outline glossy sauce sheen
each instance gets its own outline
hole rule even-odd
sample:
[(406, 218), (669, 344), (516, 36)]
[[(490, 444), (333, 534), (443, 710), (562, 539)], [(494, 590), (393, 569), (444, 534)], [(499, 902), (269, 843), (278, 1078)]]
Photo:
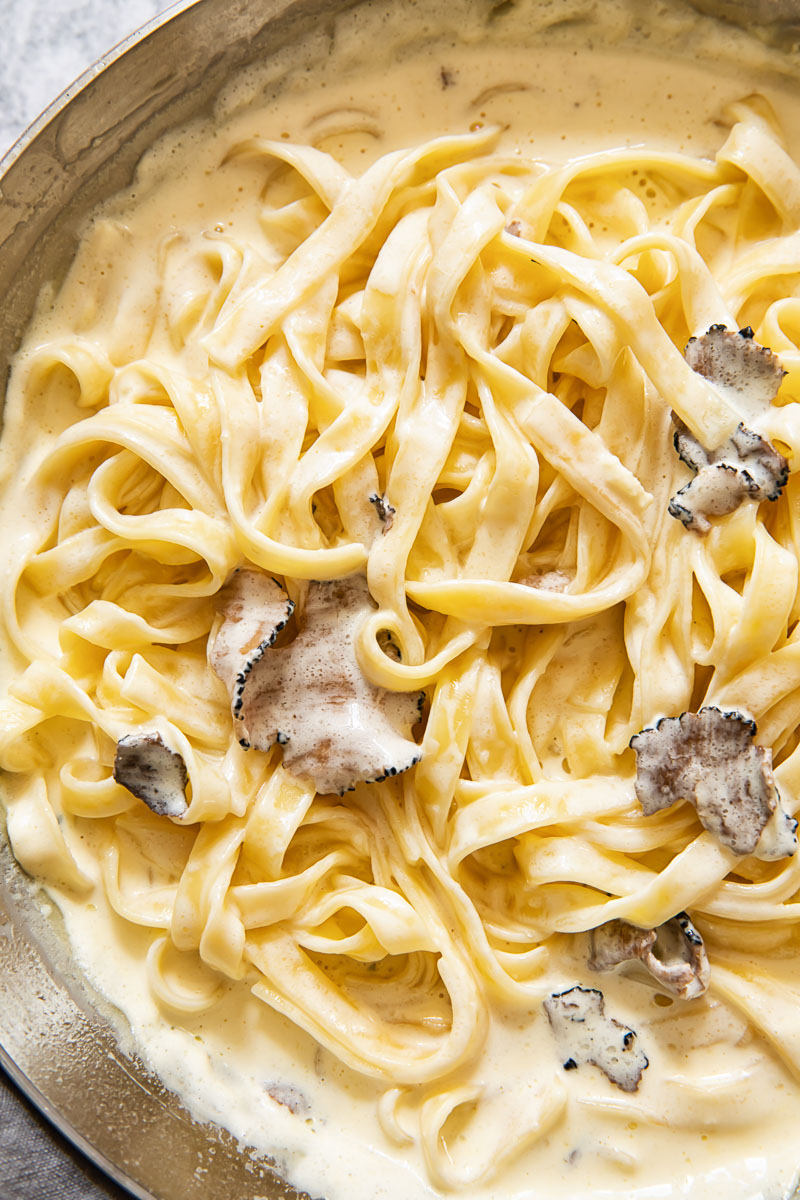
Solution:
[[(289, 70), (275, 99), (258, 98), (257, 77), (232, 88), (214, 127), (197, 128), (147, 157), (131, 190), (88, 235), (61, 298), (43, 308), (27, 344), (82, 325), (81, 271), (105, 252), (115, 256), (112, 337), (125, 341), (125, 281), (153, 271), (152, 249), (166, 236), (233, 228), (244, 242), (257, 215), (264, 166), (224, 155), (232, 145), (254, 136), (317, 144), (357, 172), (382, 153), (441, 134), (497, 122), (505, 126), (500, 148), (555, 163), (599, 149), (640, 145), (711, 156), (721, 140), (717, 122), (724, 106), (749, 90), (743, 78), (629, 51), (572, 45), (563, 33), (515, 48), (481, 30), (458, 46), (448, 39), (408, 47), (398, 60), (353, 72), (329, 65), (308, 79)], [(695, 1200), (777, 1200), (790, 1185), (800, 1153), (796, 1148), (800, 1095), (782, 1065), (741, 1016), (710, 993), (688, 1006), (661, 995), (646, 977), (594, 976), (586, 969), (585, 948), (564, 937), (563, 955), (551, 967), (542, 989), (602, 986), (608, 1010), (636, 1031), (651, 1060), (638, 1093), (625, 1096), (592, 1067), (563, 1074), (568, 1110), (529, 1154), (517, 1154), (495, 1181), (471, 1184), (470, 1171), (488, 1159), (538, 1098), (540, 1063), (550, 1072), (557, 1050), (542, 1009), (495, 1011), (487, 1048), (476, 1072), (493, 1097), (478, 1126), (466, 1119), (451, 1131), (450, 1152), (470, 1200), (690, 1196)], [(206, 1014), (176, 1018), (153, 1001), (142, 966), (152, 936), (111, 914), (99, 884), (87, 901), (52, 888), (82, 967), (130, 1022), (138, 1051), (199, 1118), (220, 1121), (247, 1145), (270, 1152), (295, 1185), (327, 1200), (416, 1200), (439, 1193), (427, 1180), (421, 1148), (403, 1136), (401, 1111), (394, 1141), (376, 1117), (382, 1086), (347, 1069), (305, 1033), (249, 995), (247, 984), (224, 983), (222, 1000)], [(800, 134), (800, 106), (794, 97), (771, 94), (785, 128)], [(16, 427), (11, 412), (5, 462), (13, 462), (31, 429)], [(88, 828), (81, 865), (93, 880), (97, 874)], [(359, 55), (343, 31), (337, 52), (346, 65)], [(787, 960), (786, 977), (800, 980), (797, 966)], [(200, 972), (198, 986), (216, 986)], [(57, 425), (58, 412), (40, 418)]]

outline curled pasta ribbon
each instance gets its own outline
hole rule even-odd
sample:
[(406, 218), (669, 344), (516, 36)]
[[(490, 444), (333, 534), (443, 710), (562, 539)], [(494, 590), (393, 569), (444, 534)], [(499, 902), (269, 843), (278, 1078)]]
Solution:
[(405, 1130), (398, 1116), (398, 1109), (404, 1095), (405, 1089), (399, 1088), (390, 1088), (383, 1093), (378, 1104), (378, 1117), (382, 1128), (387, 1137), (398, 1146), (413, 1144), (413, 1136)]
[(454, 952), (443, 954), (437, 965), (438, 974), (451, 999), (453, 1010), (450, 1025), (442, 1035), (425, 1034), (412, 1026), (407, 1034), (396, 1024), (385, 1021), (363, 1009), (330, 982), (289, 935), (276, 930), (248, 939), (248, 956), (263, 977), (253, 988), (255, 995), (289, 1017), (352, 1068), (375, 1078), (404, 1083), (425, 1082), (457, 1068), (475, 1054), (483, 1039), (487, 1015), (485, 1003), (467, 967)]
[(169, 952), (170, 944), (168, 937), (159, 937), (153, 941), (146, 955), (146, 966), (148, 983), (153, 994), (166, 1007), (175, 1012), (195, 1015), (207, 1011), (215, 1005), (219, 998), (221, 990), (221, 980), (210, 978), (202, 982), (195, 976), (192, 982), (194, 986), (189, 987), (184, 977), (187, 973), (179, 969), (171, 973), (165, 960)]
[[(258, 139), (229, 146), (216, 169), (250, 187), (245, 211), (220, 228), (165, 229), (155, 250), (138, 227), (98, 218), (58, 299), (76, 327), (22, 351), (8, 395), (9, 444), (35, 443), (9, 477), (2, 504), (17, 531), (3, 568), (0, 608), (12, 679), (0, 705), (0, 765), (7, 773), (8, 834), (21, 864), (53, 887), (88, 896), (99, 888), (117, 917), (150, 933), (145, 969), (154, 997), (174, 1017), (205, 1012), (235, 981), (374, 1085), (383, 1132), (400, 1148), (416, 1145), (437, 1188), (492, 1188), (513, 1156), (546, 1137), (567, 1112), (564, 1088), (549, 1066), (502, 1097), (485, 1074), (487, 1047), (508, 1012), (529, 1014), (575, 965), (586, 931), (617, 917), (651, 929), (689, 907), (708, 944), (714, 988), (738, 1049), (727, 1080), (709, 1070), (675, 1071), (661, 1082), (671, 1124), (684, 1129), (736, 1124), (735, 1089), (768, 1076), (764, 1055), (738, 1053), (742, 1028), (757, 1029), (798, 1075), (798, 1041), (779, 1014), (794, 1008), (797, 986), (785, 965), (798, 917), (798, 858), (755, 863), (720, 846), (685, 802), (645, 818), (636, 798), (630, 737), (659, 718), (714, 704), (755, 718), (787, 812), (800, 805), (800, 420), (799, 177), (763, 100), (751, 97), (731, 110), (716, 160), (636, 149), (610, 150), (551, 167), (499, 148), (496, 127), (383, 155), (357, 176), (320, 149), (338, 117), (311, 123), (312, 147)], [(303, 615), (308, 583), (364, 573), (376, 605), (356, 635), (357, 664), (376, 688), (424, 695), (419, 764), (405, 774), (326, 797), (282, 767), (281, 749), (245, 750), (237, 739), (227, 691), (207, 662), (223, 584), (243, 564), (271, 574)], [(775, 504), (745, 502), (699, 538), (668, 516), (668, 502), (688, 477), (672, 446), (673, 409), (710, 450), (739, 422), (734, 406), (684, 359), (686, 341), (714, 323), (746, 327), (779, 355), (787, 376), (758, 429), (786, 455), (793, 473)], [(112, 779), (116, 742), (129, 733), (157, 734), (186, 765), (186, 813), (160, 818)], [(667, 1118), (644, 1097), (581, 1098), (609, 1117), (658, 1124)]]
[[(472, 1185), (489, 1182), (512, 1160), (549, 1132), (563, 1114), (566, 1106), (566, 1092), (561, 1082), (554, 1078), (545, 1088), (533, 1085), (514, 1094), (506, 1094), (501, 1097), (486, 1097), (481, 1086), (469, 1085), (443, 1091), (426, 1100), (420, 1109), (421, 1140), (426, 1164), (431, 1177), (438, 1186), (452, 1190), (459, 1190)], [(475, 1112), (470, 1123), (472, 1127), (464, 1136), (469, 1146), (465, 1162), (459, 1162), (446, 1139), (445, 1126), (460, 1107), (475, 1105)], [(482, 1146), (477, 1154), (474, 1141), (481, 1141), (480, 1128), (486, 1106), (504, 1108), (504, 1133), (497, 1143)], [(491, 1127), (496, 1127), (498, 1115), (494, 1112)]]
[(113, 817), (130, 810), (134, 804), (134, 796), (114, 781), (112, 775), (104, 773), (94, 758), (75, 758), (63, 764), (59, 771), (59, 781), (61, 788), (61, 801), (65, 811), (77, 816), (90, 818)]
[(6, 828), (13, 851), (20, 864), (35, 878), (47, 881), (79, 893), (86, 893), (92, 888), (92, 880), (80, 867), (61, 830), (44, 780), (37, 779), (24, 786), (14, 787), (6, 799)]
[(70, 377), (76, 391), (76, 402), (79, 408), (92, 408), (105, 403), (108, 387), (115, 371), (103, 344), (79, 337), (66, 337), (40, 347), (33, 353), (20, 359), (19, 367), (26, 376), (24, 386), (34, 391), (40, 391), (46, 395), (59, 373)]

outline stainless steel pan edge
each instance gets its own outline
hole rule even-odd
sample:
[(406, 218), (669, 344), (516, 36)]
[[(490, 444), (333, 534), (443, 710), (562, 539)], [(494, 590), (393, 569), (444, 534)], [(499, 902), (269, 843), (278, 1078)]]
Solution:
[(0, 162), (0, 395), (4, 387), (8, 366), (30, 316), (42, 282), (60, 275), (73, 258), (80, 221), (95, 205), (129, 184), (141, 154), (165, 132), (208, 111), (222, 86), (236, 70), (268, 56), (322, 28), (358, 0), (181, 0), (172, 8), (134, 34), (86, 72), (51, 105)]
[[(43, 282), (61, 276), (73, 256), (81, 222), (91, 208), (129, 183), (140, 156), (162, 133), (207, 111), (231, 73), (327, 26), (360, 0), (184, 0), (123, 43), (64, 92), (0, 162), (0, 395), (10, 364)], [(126, 1045), (124, 1021), (75, 973), (55, 916), (34, 884), (19, 870), (0, 828), (0, 1060), (31, 1100), (95, 1163), (142, 1200), (297, 1200), (299, 1194), (222, 1130), (195, 1122)], [(793, 51), (800, 41), (800, 0), (694, 0), (699, 10), (757, 31), (764, 40)]]
[(221, 1197), (232, 1200), (298, 1200), (298, 1193), (283, 1182), (265, 1161), (238, 1144), (225, 1130), (196, 1122), (133, 1052), (123, 1019), (72, 968), (68, 945), (59, 933), (59, 919), (40, 892), (19, 870), (4, 840), (0, 846), (0, 1061), (13, 1080), (44, 1115), (100, 1168), (141, 1200), (197, 1200)]

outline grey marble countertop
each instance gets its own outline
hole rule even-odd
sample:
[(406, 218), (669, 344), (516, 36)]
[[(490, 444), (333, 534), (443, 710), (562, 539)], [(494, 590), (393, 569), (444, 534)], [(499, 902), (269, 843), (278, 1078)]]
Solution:
[(0, 0), (2, 35), (0, 54), (0, 157), (8, 149), (30, 123), (80, 74), (107, 51), (142, 25), (168, 8), (173, 0)]
[[(0, 158), (24, 130), (74, 79), (125, 37), (169, 7), (172, 0), (0, 0), (2, 47), (0, 53)], [(4, 1200), (121, 1200), (124, 1194), (67, 1144), (21, 1095), (0, 1068), (0, 1197)]]

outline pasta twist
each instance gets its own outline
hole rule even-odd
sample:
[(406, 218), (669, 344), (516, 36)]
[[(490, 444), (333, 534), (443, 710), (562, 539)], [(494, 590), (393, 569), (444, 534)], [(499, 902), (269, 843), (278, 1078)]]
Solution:
[[(788, 375), (762, 430), (796, 467), (800, 460), (800, 177), (761, 98), (739, 103), (714, 161), (637, 149), (597, 153), (554, 168), (498, 148), (499, 130), (487, 128), (382, 156), (357, 177), (316, 148), (258, 139), (230, 147), (227, 161), (246, 162), (263, 189), (246, 239), (222, 228), (166, 237), (133, 288), (125, 282), (131, 235), (114, 219), (96, 221), (79, 263), (116, 259), (117, 269), (63, 292), (75, 329), (23, 350), (10, 388), (8, 438), (39, 410), (36, 444), (6, 484), (5, 507), (18, 528), (3, 569), (2, 619), (15, 668), (0, 715), (9, 836), (22, 866), (51, 885), (84, 893), (99, 885), (118, 917), (149, 932), (145, 970), (160, 1004), (185, 1016), (212, 1008), (235, 980), (305, 1030), (349, 1068), (380, 1081), (382, 1127), (398, 1145), (417, 1138), (433, 1182), (447, 1188), (484, 1184), (564, 1116), (566, 1100), (557, 1062), (544, 1065), (498, 1142), (459, 1159), (446, 1132), (456, 1110), (498, 1106), (478, 1067), (500, 1010), (530, 1011), (547, 994), (579, 935), (616, 916), (650, 928), (689, 908), (710, 950), (713, 993), (744, 1015), (799, 1075), (800, 1047), (763, 999), (786, 988), (780, 958), (797, 937), (798, 860), (736, 859), (684, 805), (644, 818), (636, 801), (631, 736), (660, 717), (711, 704), (749, 712), (775, 756), (777, 781), (789, 812), (800, 805), (799, 486), (794, 474), (777, 503), (746, 503), (698, 538), (667, 515), (668, 500), (687, 475), (671, 446), (670, 409), (709, 447), (730, 434), (739, 418), (682, 356), (688, 338), (715, 322), (748, 326), (779, 355)], [(246, 751), (236, 742), (226, 690), (206, 662), (216, 593), (243, 562), (279, 578), (301, 606), (308, 582), (364, 572), (377, 607), (358, 635), (360, 669), (378, 687), (428, 696), (419, 767), (336, 800), (283, 770), (280, 750)], [(184, 759), (189, 780), (185, 818), (157, 818), (112, 778), (115, 742), (135, 729), (157, 730)], [(385, 496), (395, 514), (383, 527), (370, 497)], [(387, 630), (401, 654), (385, 653)]]

